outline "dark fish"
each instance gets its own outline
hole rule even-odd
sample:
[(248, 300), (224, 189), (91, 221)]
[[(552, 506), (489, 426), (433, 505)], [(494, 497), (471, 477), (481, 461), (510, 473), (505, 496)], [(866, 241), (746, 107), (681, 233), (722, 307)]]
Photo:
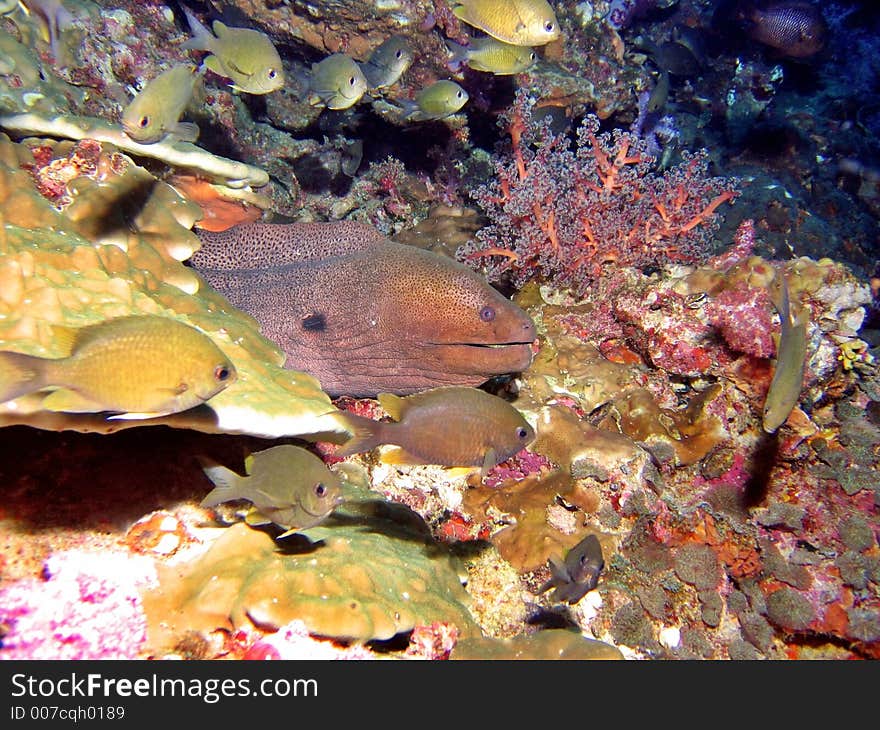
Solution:
[(752, 39), (776, 49), (783, 55), (795, 58), (804, 58), (814, 55), (824, 47), (827, 33), (827, 25), (820, 11), (812, 4), (796, 1), (773, 3), (765, 8), (753, 7), (746, 11), (747, 33)]
[(646, 107), (648, 114), (657, 114), (662, 110), (666, 103), (668, 98), (670, 86), (670, 76), (666, 71), (662, 71), (649, 97)]
[(495, 375), (522, 371), (531, 363), (535, 326), (525, 312), (490, 286), (478, 273), (447, 257), (388, 240), (370, 225), (345, 221), (323, 223), (245, 224), (217, 233), (197, 231), (204, 246), (191, 259), (198, 272), (234, 305), (259, 320), (263, 333), (287, 352), (286, 367), (307, 372), (318, 377), (324, 390), (335, 395), (374, 396), (379, 392), (410, 393), (441, 385), (479, 385)]
[(553, 600), (559, 602), (564, 601), (572, 604), (576, 603), (588, 592), (595, 588), (604, 565), (604, 560), (600, 543), (597, 537), (591, 533), (567, 553), (563, 564), (550, 557), (551, 578), (539, 590), (540, 594), (554, 587)]
[(689, 47), (679, 41), (671, 40), (663, 43), (653, 49), (652, 58), (660, 69), (677, 76), (687, 77), (700, 75), (701, 63)]
[(400, 451), (385, 460), (391, 463), (416, 464), (434, 464), (453, 467), (480, 466), (483, 473), (522, 450), (535, 438), (534, 430), (517, 409), (503, 399), (475, 388), (450, 386), (428, 390), (403, 398), (387, 393), (378, 394), (379, 402), (395, 421), (389, 424), (346, 413), (343, 419), (354, 435), (337, 453), (341, 457), (373, 449), (382, 444), (392, 444), (400, 447)]

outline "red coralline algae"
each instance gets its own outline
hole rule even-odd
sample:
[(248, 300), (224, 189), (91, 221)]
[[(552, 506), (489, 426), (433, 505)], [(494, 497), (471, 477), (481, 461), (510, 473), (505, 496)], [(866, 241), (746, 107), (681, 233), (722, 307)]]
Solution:
[(707, 303), (705, 311), (710, 323), (720, 332), (727, 345), (736, 352), (748, 354), (760, 358), (768, 358), (774, 355), (775, 347), (771, 334), (775, 330), (772, 321), (769, 293), (762, 287), (749, 287), (743, 282), (737, 282), (733, 287), (724, 290)]
[(0, 622), (8, 627), (0, 653), (2, 659), (133, 659), (138, 657), (146, 638), (146, 621), (141, 602), (141, 590), (156, 585), (152, 559), (123, 553), (71, 550), (51, 555), (44, 565), (45, 580), (25, 579), (14, 582), (0, 590)]
[(647, 154), (645, 141), (623, 130), (599, 134), (599, 118), (589, 114), (577, 131), (577, 146), (572, 151), (567, 135), (554, 135), (546, 124), (533, 122), (531, 113), (534, 100), (521, 90), (509, 111), (500, 118), (510, 137), (509, 152), (495, 157), (497, 180), (470, 192), (493, 222), (477, 234), (477, 240), (458, 249), (457, 258), (484, 271), (491, 281), (509, 277), (517, 287), (534, 278), (569, 287), (580, 295), (598, 278), (606, 264), (640, 267), (677, 262), (699, 262), (708, 258), (710, 237), (718, 225), (714, 217), (719, 206), (736, 198), (733, 179), (707, 177), (708, 159), (706, 151), (683, 155), (683, 163), (659, 175), (652, 172), (653, 158)]

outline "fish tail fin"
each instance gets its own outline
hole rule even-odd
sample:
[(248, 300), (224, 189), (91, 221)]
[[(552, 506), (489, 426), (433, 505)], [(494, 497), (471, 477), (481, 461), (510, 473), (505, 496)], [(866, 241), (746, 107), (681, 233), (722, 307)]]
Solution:
[(203, 465), (203, 470), (208, 477), (216, 486), (199, 504), (204, 507), (213, 507), (223, 502), (241, 498), (241, 477), (231, 470), (221, 465)]
[(469, 48), (468, 47), (447, 39), (446, 44), (448, 50), (451, 55), (447, 63), (447, 68), (454, 73), (460, 71), (467, 61)]
[(368, 418), (351, 413), (345, 413), (341, 418), (347, 430), (352, 433), (352, 437), (336, 452), (336, 456), (347, 456), (371, 450), (383, 443), (382, 435), (384, 424)]
[(38, 357), (16, 352), (2, 351), (0, 355), (0, 403), (6, 402), (40, 389), (46, 386), (46, 361)]
[(192, 36), (180, 46), (184, 50), (212, 50), (214, 36), (210, 30), (200, 22), (193, 12), (183, 5), (181, 7), (188, 23)]

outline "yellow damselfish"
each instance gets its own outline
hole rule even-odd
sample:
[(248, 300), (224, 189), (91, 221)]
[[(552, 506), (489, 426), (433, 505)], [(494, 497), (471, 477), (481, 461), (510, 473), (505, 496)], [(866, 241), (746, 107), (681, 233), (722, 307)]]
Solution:
[(450, 80), (439, 80), (417, 93), (414, 101), (403, 100), (403, 106), (404, 118), (408, 121), (426, 121), (443, 119), (459, 111), (469, 99), (468, 92), (455, 82)]
[(546, 0), (456, 0), (453, 9), (454, 14), (462, 21), (479, 29), (503, 42), (521, 46), (537, 46), (546, 44), (560, 37), (559, 23), (552, 8)]
[(496, 75), (511, 75), (521, 73), (533, 66), (537, 59), (537, 54), (532, 48), (503, 42), (491, 37), (471, 39), (469, 46), (462, 46), (447, 40), (447, 44), (453, 53), (453, 57), (450, 63), (455, 64), (465, 63), (474, 70), (492, 73)]
[(345, 54), (335, 53), (312, 65), (308, 83), (309, 102), (313, 105), (323, 105), (332, 110), (342, 110), (351, 107), (362, 98), (368, 87), (368, 83), (361, 69), (355, 61)]
[(183, 8), (193, 34), (192, 38), (182, 45), (182, 49), (198, 49), (210, 52), (204, 63), (207, 68), (221, 76), (231, 79), (233, 88), (250, 94), (267, 94), (280, 88), (286, 83), (280, 56), (268, 36), (262, 32), (246, 28), (229, 27), (219, 21), (214, 21), (211, 32), (187, 9)]
[(55, 339), (66, 344), (67, 356), (59, 359), (49, 359), (8, 351), (0, 352), (0, 402), (5, 402), (33, 392), (53, 389), (42, 401), (43, 409), (59, 412), (114, 412), (121, 419), (140, 419), (166, 415), (186, 410), (205, 402), (236, 380), (237, 374), (232, 362), (204, 332), (177, 320), (156, 315), (132, 315), (76, 329), (54, 327)]
[(204, 472), (216, 486), (201, 502), (202, 507), (212, 507), (224, 502), (241, 499), (251, 502), (253, 507), (246, 516), (246, 523), (253, 525), (273, 523), (287, 530), (281, 537), (320, 523), (343, 501), (341, 484), (338, 476), (329, 470), (320, 458), (303, 448), (292, 445), (281, 445), (248, 455), (245, 461), (246, 476), (242, 476), (221, 465), (203, 465)]
[(196, 83), (201, 76), (196, 67), (191, 64), (177, 64), (148, 82), (130, 103), (123, 113), (122, 124), (127, 135), (132, 139), (143, 144), (155, 143), (170, 134), (183, 141), (194, 142), (200, 133), (197, 124), (178, 121), (192, 97)]

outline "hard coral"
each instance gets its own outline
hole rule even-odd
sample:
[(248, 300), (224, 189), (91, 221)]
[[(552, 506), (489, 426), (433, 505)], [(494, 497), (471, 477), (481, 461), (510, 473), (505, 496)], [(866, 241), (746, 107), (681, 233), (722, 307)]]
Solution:
[(367, 499), (340, 509), (324, 525), (303, 532), (309, 543), (303, 553), (281, 547), (268, 535), (241, 524), (226, 529), (209, 551), (195, 562), (159, 571), (160, 589), (145, 597), (153, 647), (160, 650), (188, 630), (208, 632), (251, 626), (274, 631), (296, 618), (303, 620), (311, 634), (348, 640), (387, 639), (420, 625), (442, 620), (456, 625), (464, 636), (479, 632), (466, 606), (467, 597), (446, 550), (426, 538), (424, 523), (412, 512), (402, 506)]
[(717, 226), (715, 217), (718, 207), (736, 197), (733, 180), (707, 177), (707, 158), (704, 152), (686, 157), (680, 165), (659, 176), (651, 172), (652, 158), (646, 154), (644, 141), (622, 131), (598, 134), (599, 119), (588, 115), (577, 132), (577, 149), (571, 150), (566, 136), (553, 134), (548, 126), (532, 122), (532, 100), (521, 90), (509, 111), (501, 119), (510, 137), (510, 150), (494, 159), (498, 180), (470, 192), (493, 222), (478, 233), (476, 243), (459, 248), (458, 258), (485, 271), (492, 281), (509, 276), (517, 287), (534, 277), (583, 293), (609, 263), (638, 267), (676, 262), (694, 262), (708, 258), (710, 236)]
[[(281, 368), (283, 354), (259, 333), (253, 321), (202, 284), (193, 271), (181, 264), (200, 244), (189, 228), (199, 213), (168, 186), (105, 144), (39, 141), (17, 144), (0, 135), (0, 254), (0, 347), (43, 357), (60, 357), (66, 354), (53, 334), (52, 325), (78, 327), (129, 314), (161, 314), (193, 324), (211, 336), (235, 363), (239, 376), (233, 392), (205, 408), (150, 421), (214, 432), (245, 432), (269, 436), (309, 434), (337, 430), (319, 418), (333, 408), (314, 377)], [(41, 393), (0, 404), (0, 425), (23, 423), (56, 430), (68, 428), (106, 432), (144, 423), (140, 421), (109, 421), (102, 415), (72, 415), (43, 411)], [(45, 168), (67, 169), (60, 209), (40, 194), (39, 181)]]

